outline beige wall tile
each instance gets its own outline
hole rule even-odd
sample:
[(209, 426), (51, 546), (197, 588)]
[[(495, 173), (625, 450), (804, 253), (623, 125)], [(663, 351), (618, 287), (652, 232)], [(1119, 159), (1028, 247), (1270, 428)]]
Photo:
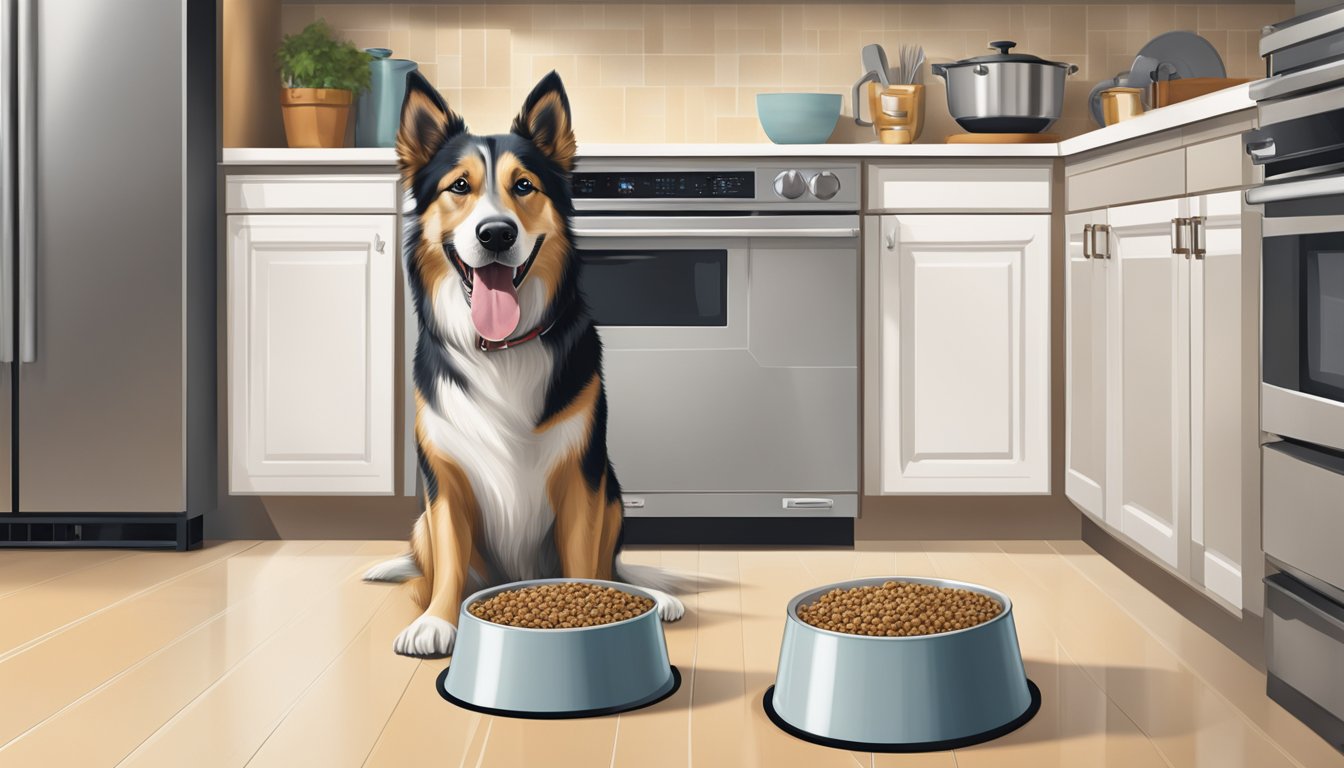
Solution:
[(477, 29), (463, 29), (461, 33), (461, 84), (463, 88), (484, 87), (486, 75), (485, 46), (485, 31)]
[(631, 54), (614, 54), (601, 56), (601, 86), (638, 86), (644, 84), (644, 56)]
[(1067, 53), (1085, 53), (1087, 22), (1088, 13), (1085, 6), (1055, 6), (1051, 8), (1050, 19), (1049, 50), (1052, 55)]
[(664, 54), (646, 56), (645, 65), (645, 83), (651, 85), (714, 85), (715, 57), (711, 55), (684, 55)]
[(741, 56), (739, 60), (739, 84), (744, 85), (771, 85), (778, 86), (783, 85), (782, 72), (782, 56), (778, 54), (750, 54)]

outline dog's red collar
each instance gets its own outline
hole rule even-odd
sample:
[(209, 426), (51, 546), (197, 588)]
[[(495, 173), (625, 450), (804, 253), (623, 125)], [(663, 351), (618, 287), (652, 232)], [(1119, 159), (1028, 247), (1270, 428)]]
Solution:
[(527, 333), (518, 337), (497, 341), (488, 340), (478, 336), (477, 348), (482, 351), (492, 351), (506, 349), (517, 346), (540, 337), (550, 330), (551, 326), (544, 327), (538, 326)]

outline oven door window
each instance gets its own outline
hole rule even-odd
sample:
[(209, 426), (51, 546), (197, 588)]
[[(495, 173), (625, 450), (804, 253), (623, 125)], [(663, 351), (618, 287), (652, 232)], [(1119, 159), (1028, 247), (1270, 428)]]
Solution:
[(581, 262), (580, 289), (589, 307), (595, 323), (600, 326), (669, 327), (685, 327), (726, 326), (728, 322), (727, 291), (728, 251), (711, 249), (681, 250), (580, 250), (576, 252)]
[(1265, 382), (1276, 386), (1337, 401), (1344, 402), (1344, 232), (1270, 237), (1265, 239), (1263, 282), (1263, 357)]

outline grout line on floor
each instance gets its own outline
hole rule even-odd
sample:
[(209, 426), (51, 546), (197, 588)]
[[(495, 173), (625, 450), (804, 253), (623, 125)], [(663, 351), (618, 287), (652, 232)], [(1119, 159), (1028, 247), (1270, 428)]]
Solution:
[[(187, 710), (203, 697), (216, 688), (242, 665), (255, 655), (278, 635), (307, 616), (320, 601), (330, 593), (335, 592), (356, 577), (359, 573), (352, 573), (343, 578), (339, 579), (330, 587), (322, 592), (321, 596), (309, 602), (308, 607), (294, 614), (289, 621), (282, 624), (240, 658), (209, 685), (200, 691), (157, 728), (149, 733), (134, 747), (115, 764), (114, 768), (121, 765), (138, 751), (156, 734), (178, 719)], [(350, 561), (358, 560), (362, 562), (368, 556), (363, 554), (354, 554), (345, 558)], [(149, 657), (140, 664), (148, 663)]]
[(1173, 761), (1160, 746), (1156, 738), (1144, 728), (1121, 706), (1084, 665), (1080, 664), (1068, 651), (1059, 637), (1055, 634), (1056, 648), (1057, 652), (1061, 654), (1090, 680), (1107, 701), (1115, 707), (1153, 747), (1155, 751), (1168, 768), (1175, 768)]
[(244, 763), (244, 767), (252, 762), (255, 757), (305, 696), (342, 657), (358, 639), (368, 631), (374, 619), (387, 603), (394, 590), (386, 590), (386, 594), (373, 608), (365, 622), (309, 682), (299, 691), (274, 724)]
[(388, 724), (400, 706), (413, 681), (419, 673), (421, 668), (424, 664), (424, 660), (418, 660), (394, 706), (390, 709), (382, 727), (370, 747), (361, 764), (361, 768), (365, 768), (378, 745), (382, 740)]
[[(231, 558), (258, 546), (262, 542), (254, 541), (248, 546), (224, 557), (213, 559), (130, 594), (81, 616), (0, 654), (0, 664), (9, 659), (96, 616), (142, 596), (156, 591), (176, 581), (193, 575), (199, 572), (227, 562)], [(123, 558), (119, 558), (108, 562), (119, 562)]]
[[(1269, 734), (1220, 688), (1206, 678), (1157, 632), (1072, 561), (1070, 557), (1059, 551), (1052, 541), (1046, 540), (1045, 545), (1070, 568), (1114, 604), (1150, 638), (1174, 657), (1183, 668), (1202, 685), (1228, 704), (1239, 717), (1294, 765), (1304, 768), (1303, 764), (1281, 744)], [(1093, 555), (1104, 560), (1106, 564), (1120, 572), (1124, 578), (1134, 580), (1084, 541)], [(1214, 642), (1221, 644), (1219, 640), (1197, 625), (1181, 617), (1195, 629), (1205, 634)], [(1170, 610), (1175, 611), (1169, 604), (1145, 589), (1146, 593)], [(1237, 658), (1240, 663), (1246, 663), (1243, 659)]]

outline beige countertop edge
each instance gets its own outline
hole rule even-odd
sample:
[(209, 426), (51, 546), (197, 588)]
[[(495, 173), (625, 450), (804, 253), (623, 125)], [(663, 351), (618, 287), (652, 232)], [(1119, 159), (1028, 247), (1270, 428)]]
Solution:
[[(1249, 84), (1244, 84), (1153, 111), (1127, 121), (1055, 143), (1043, 144), (915, 144), (911, 145), (855, 144), (783, 145), (761, 143), (737, 144), (579, 144), (578, 158), (673, 158), (677, 157), (897, 159), (915, 157), (951, 158), (966, 157), (996, 158), (1069, 156), (1254, 107), (1255, 103), (1249, 97)], [(224, 148), (222, 152), (221, 166), (395, 166), (395, 149), (388, 148), (292, 149), (288, 148)]]

